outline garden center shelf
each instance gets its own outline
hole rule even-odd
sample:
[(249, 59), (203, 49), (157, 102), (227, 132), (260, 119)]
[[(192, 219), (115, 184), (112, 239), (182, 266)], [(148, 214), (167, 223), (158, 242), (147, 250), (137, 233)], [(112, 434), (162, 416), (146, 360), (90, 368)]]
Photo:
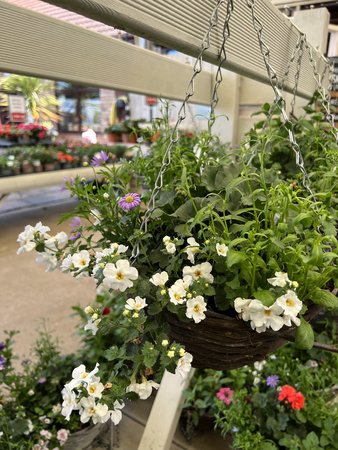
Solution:
[(62, 170), (16, 176), (12, 176), (0, 178), (0, 196), (10, 193), (24, 191), (30, 189), (55, 185), (61, 185), (65, 183), (65, 179), (78, 176), (90, 179), (93, 179), (93, 171), (98, 169), (91, 167), (82, 167), (80, 168), (74, 168)]

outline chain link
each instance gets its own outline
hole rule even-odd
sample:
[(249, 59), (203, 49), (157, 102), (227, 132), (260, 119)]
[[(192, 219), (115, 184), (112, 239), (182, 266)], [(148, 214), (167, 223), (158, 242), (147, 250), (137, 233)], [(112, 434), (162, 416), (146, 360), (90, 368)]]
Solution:
[[(314, 74), (314, 78), (316, 83), (319, 95), (320, 95), (325, 112), (325, 120), (331, 125), (330, 129), (335, 138), (336, 141), (338, 141), (338, 133), (335, 128), (334, 121), (334, 116), (331, 111), (330, 96), (329, 92), (332, 88), (333, 74), (333, 68), (330, 64), (328, 60), (326, 60), (326, 65), (322, 77), (320, 75), (318, 71), (316, 62), (313, 56), (312, 48), (310, 46), (306, 38), (305, 41), (305, 46), (308, 52), (310, 63), (313, 69)], [(329, 80), (330, 84), (328, 88), (328, 92), (326, 92), (322, 84), (327, 71), (329, 69)]]
[(296, 164), (303, 176), (303, 185), (313, 197), (315, 197), (310, 185), (309, 177), (305, 168), (303, 158), (293, 130), (293, 126), (286, 111), (285, 105), (285, 101), (279, 88), (278, 76), (270, 62), (270, 50), (263, 38), (263, 26), (260, 20), (257, 18), (255, 10), (255, 0), (246, 0), (247, 5), (251, 11), (252, 20), (253, 26), (257, 34), (259, 45), (270, 83), (275, 95), (274, 103), (276, 104), (280, 111), (284, 122), (284, 126), (288, 133), (288, 138), (295, 155)]
[[(208, 28), (202, 40), (200, 50), (193, 67), (193, 73), (187, 87), (185, 97), (181, 106), (178, 112), (178, 118), (172, 131), (169, 143), (163, 156), (161, 167), (155, 181), (155, 186), (151, 193), (147, 209), (144, 215), (140, 228), (141, 232), (146, 233), (148, 228), (148, 222), (155, 208), (155, 202), (163, 186), (163, 177), (165, 172), (170, 165), (171, 161), (171, 152), (174, 146), (179, 141), (179, 125), (185, 120), (188, 101), (194, 95), (195, 89), (195, 79), (202, 70), (203, 57), (205, 53), (210, 47), (210, 37), (213, 30), (217, 27), (219, 20), (219, 12), (221, 7), (227, 3), (227, 4), (233, 0), (218, 0), (212, 12), (209, 22)], [(132, 259), (136, 259), (139, 254), (140, 250), (140, 244), (138, 240), (133, 247), (132, 254)], [(214, 109), (217, 103), (217, 90), (220, 83), (218, 83), (219, 78), (216, 82), (218, 85), (216, 91), (214, 88), (214, 96), (212, 102), (213, 106), (211, 107)], [(226, 18), (228, 17), (229, 7), (228, 5)], [(221, 48), (221, 57), (225, 58)], [(226, 26), (225, 26), (226, 33), (230, 32)], [(227, 38), (223, 41), (225, 45)]]

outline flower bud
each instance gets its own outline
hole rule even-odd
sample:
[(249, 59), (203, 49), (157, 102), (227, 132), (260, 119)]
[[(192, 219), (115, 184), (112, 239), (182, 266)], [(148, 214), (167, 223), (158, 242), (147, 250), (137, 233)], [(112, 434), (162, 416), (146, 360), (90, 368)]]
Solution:
[(161, 346), (162, 345), (164, 347), (166, 347), (169, 343), (169, 341), (167, 340), (162, 340)]
[(160, 295), (165, 295), (166, 294), (166, 290), (164, 289), (162, 289), (160, 293), (162, 294)]
[(84, 312), (88, 315), (92, 315), (94, 313), (94, 309), (90, 306), (86, 306), (88, 307), (85, 307)]
[(84, 161), (83, 164), (84, 167), (87, 167), (89, 165), (87, 161)]
[(173, 358), (175, 356), (175, 352), (171, 350), (167, 352), (167, 356), (170, 358)]

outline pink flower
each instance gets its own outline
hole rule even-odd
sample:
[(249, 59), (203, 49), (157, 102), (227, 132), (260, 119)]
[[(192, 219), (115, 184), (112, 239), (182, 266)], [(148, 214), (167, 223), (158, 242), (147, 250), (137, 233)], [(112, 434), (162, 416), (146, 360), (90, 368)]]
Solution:
[(57, 433), (57, 439), (62, 446), (65, 442), (66, 442), (68, 438), (70, 433), (69, 430), (65, 429), (59, 429)]
[(120, 199), (118, 203), (121, 208), (125, 211), (131, 210), (140, 205), (141, 201), (140, 195), (137, 193), (129, 193)]
[(217, 398), (223, 401), (226, 405), (230, 405), (232, 403), (233, 391), (228, 387), (223, 387), (225, 388), (221, 388), (216, 394)]

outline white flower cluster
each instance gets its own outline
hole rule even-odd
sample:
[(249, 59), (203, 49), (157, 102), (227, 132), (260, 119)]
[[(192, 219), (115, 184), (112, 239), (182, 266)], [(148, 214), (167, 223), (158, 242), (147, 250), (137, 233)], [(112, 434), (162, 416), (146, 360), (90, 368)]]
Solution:
[[(234, 302), (235, 309), (241, 316), (244, 321), (250, 321), (251, 327), (259, 333), (264, 332), (270, 328), (274, 331), (280, 330), (284, 325), (291, 326), (293, 322), (296, 326), (300, 326), (300, 319), (297, 317), (302, 308), (303, 303), (298, 297), (296, 293), (291, 289), (287, 289), (287, 292), (283, 295), (279, 296), (271, 306), (265, 306), (260, 300), (254, 299), (250, 299), (236, 298)], [(289, 280), (288, 275), (283, 272), (276, 272), (274, 278), (269, 278), (268, 281), (274, 287), (286, 288), (288, 286), (296, 287), (298, 284)]]
[(185, 266), (183, 269), (183, 278), (178, 280), (166, 290), (165, 286), (169, 279), (167, 272), (163, 272), (153, 275), (150, 281), (153, 285), (161, 288), (161, 294), (164, 295), (168, 293), (170, 302), (176, 305), (186, 304), (186, 316), (198, 323), (205, 319), (206, 303), (203, 296), (201, 295), (194, 296), (192, 292), (190, 292), (190, 288), (195, 281), (203, 280), (207, 283), (212, 283), (214, 279), (213, 275), (211, 274), (212, 266), (208, 261), (194, 266)]
[(99, 316), (98, 311), (93, 309), (91, 306), (87, 306), (84, 310), (84, 311), (89, 317), (87, 323), (84, 328), (85, 331), (91, 331), (93, 335), (97, 335), (96, 334), (98, 330), (98, 326), (102, 319)]
[(37, 264), (46, 264), (46, 271), (54, 271), (58, 265), (58, 261), (56, 257), (56, 254), (58, 250), (62, 249), (65, 244), (68, 243), (68, 235), (64, 232), (58, 232), (55, 236), (51, 236), (47, 233), (51, 230), (48, 226), (44, 226), (40, 221), (35, 226), (27, 225), (22, 233), (19, 234), (17, 241), (19, 244), (19, 248), (16, 253), (19, 255), (25, 252), (29, 252), (36, 248), (38, 242), (42, 243), (44, 247), (44, 252), (38, 252), (36, 259)]
[[(107, 422), (110, 419), (116, 426), (122, 418), (122, 414), (121, 410), (125, 404), (117, 401), (114, 402), (113, 410), (109, 410), (107, 405), (99, 401), (102, 397), (105, 386), (100, 382), (100, 378), (96, 376), (99, 369), (99, 364), (97, 363), (94, 369), (88, 373), (84, 364), (82, 364), (73, 370), (72, 375), (72, 380), (66, 384), (62, 392), (63, 400), (61, 413), (68, 421), (73, 410), (78, 410), (80, 415), (80, 419), (82, 423), (86, 423), (92, 420), (94, 424)], [(89, 396), (83, 396), (85, 392)]]

